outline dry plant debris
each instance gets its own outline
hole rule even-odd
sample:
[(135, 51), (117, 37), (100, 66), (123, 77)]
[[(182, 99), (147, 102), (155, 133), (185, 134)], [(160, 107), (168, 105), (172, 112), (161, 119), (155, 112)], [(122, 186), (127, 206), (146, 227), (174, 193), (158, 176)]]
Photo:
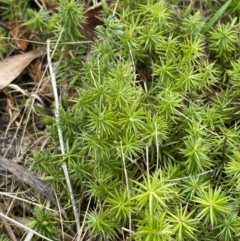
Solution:
[(27, 51), (26, 50), (29, 44), (29, 37), (27, 33), (25, 33), (21, 27), (21, 25), (16, 23), (14, 20), (15, 19), (10, 19), (8, 23), (6, 24), (11, 35), (14, 38), (16, 42), (17, 47), (23, 51)]
[(37, 50), (30, 51), (22, 54), (20, 54), (3, 59), (0, 63), (0, 89), (2, 89), (9, 85), (16, 77), (20, 75), (23, 70), (29, 65), (32, 60), (42, 55), (43, 53), (41, 49), (37, 49)]
[[(15, 146), (20, 135), (20, 144), (9, 158), (0, 153), (0, 168), (7, 170), (6, 177), (13, 181), (16, 177), (23, 182), (10, 185), (5, 183), (5, 190), (12, 191), (19, 199), (24, 191), (26, 199), (20, 204), (13, 199), (1, 199), (4, 213), (11, 217), (20, 218), (24, 216), (25, 220), (38, 221), (32, 209), (40, 204), (39, 215), (51, 204), (59, 205), (47, 183), (51, 184), (64, 208), (62, 212), (65, 219), (59, 220), (59, 211), (53, 219), (62, 229), (51, 226), (51, 218), (46, 226), (52, 233), (45, 234), (47, 238), (72, 241), (149, 240), (174, 240), (181, 241), (187, 239), (235, 240), (234, 236), (240, 235), (238, 201), (240, 177), (238, 165), (240, 161), (239, 144), (239, 109), (235, 107), (239, 99), (239, 27), (236, 13), (237, 1), (188, 1), (160, 0), (123, 1), (63, 0), (56, 1), (40, 0), (30, 0), (34, 7), (28, 6), (29, 16), (22, 15), (17, 22), (22, 26), (14, 25), (11, 19), (4, 20), (15, 45), (12, 56), (18, 49), (29, 51), (47, 43), (49, 74), (45, 67), (46, 57), (29, 63), (36, 57), (22, 58), (33, 51), (3, 59), (5, 73), (2, 88), (6, 98), (0, 104), (8, 107), (2, 109), (10, 118), (2, 142), (10, 147)], [(29, 171), (29, 153), (15, 161), (14, 157), (24, 147), (26, 132), (40, 137), (35, 115), (41, 116), (40, 112), (53, 114), (53, 105), (58, 106), (58, 98), (62, 105), (59, 119), (53, 120), (43, 132), (51, 131), (54, 149), (43, 147), (50, 152), (35, 153), (31, 167), (33, 171)], [(76, 206), (76, 216), (65, 176), (60, 167), (62, 163), (67, 164)], [(57, 135), (60, 131), (63, 135), (62, 142), (66, 151), (60, 153)], [(12, 136), (9, 131), (14, 125), (25, 130)], [(231, 230), (223, 235), (226, 220), (233, 225)], [(28, 189), (36, 202), (25, 209), (25, 204), (31, 199)], [(49, 75), (59, 82), (51, 88)], [(55, 71), (51, 71), (51, 60), (57, 66)], [(41, 195), (50, 200), (42, 204)], [(25, 234), (13, 230), (18, 238)], [(31, 43), (28, 31), (36, 41)], [(59, 94), (54, 103), (53, 92)], [(20, 75), (16, 84), (9, 84)], [(13, 202), (13, 207), (8, 209), (9, 200)], [(25, 210), (16, 214), (17, 207)], [(53, 123), (64, 128), (59, 131)], [(195, 178), (199, 188), (195, 192)], [(238, 190), (231, 184), (238, 182)], [(71, 227), (66, 229), (69, 217)], [(209, 22), (205, 17), (209, 12), (210, 7)], [(208, 92), (217, 93), (209, 97)], [(29, 151), (37, 148), (30, 146)], [(227, 14), (222, 14), (229, 7)], [(32, 226), (33, 231), (39, 227)], [(44, 181), (38, 175), (44, 176)], [(213, 213), (209, 207), (214, 207)], [(219, 20), (219, 25), (214, 24)]]

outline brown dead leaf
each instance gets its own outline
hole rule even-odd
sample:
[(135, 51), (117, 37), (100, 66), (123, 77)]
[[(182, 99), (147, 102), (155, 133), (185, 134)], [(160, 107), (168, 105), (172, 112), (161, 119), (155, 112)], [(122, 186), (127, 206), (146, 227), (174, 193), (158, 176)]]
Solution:
[[(79, 30), (80, 30), (81, 34), (85, 36), (90, 39), (93, 39), (95, 34), (94, 32), (96, 26), (103, 24), (102, 20), (100, 19), (100, 15), (103, 9), (102, 2), (101, 2), (94, 5), (85, 10), (84, 14), (85, 16), (86, 22), (83, 24), (81, 26)], [(106, 2), (108, 6), (109, 6), (115, 2), (112, 0), (107, 0)]]
[(30, 64), (27, 68), (27, 70), (30, 76), (35, 83), (41, 83), (39, 82), (43, 79), (44, 73), (43, 69), (42, 71), (41, 62), (39, 60), (35, 61), (36, 62)]
[(16, 45), (19, 46), (17, 47), (24, 51), (27, 49), (29, 42), (29, 38), (28, 34), (25, 33), (21, 27), (19, 23), (18, 25), (14, 20), (10, 20), (7, 24), (9, 31), (12, 36), (16, 41)]
[(20, 74), (29, 64), (32, 60), (42, 55), (42, 53), (41, 49), (37, 49), (37, 50), (30, 51), (25, 53), (13, 56), (6, 58), (1, 61), (0, 62), (0, 89), (2, 89), (10, 84), (16, 77), (20, 75)]
[(44, 71), (43, 71), (41, 66), (41, 62), (37, 60), (37, 61), (31, 64), (27, 67), (28, 72), (30, 76), (38, 88), (38, 93), (44, 95), (44, 96), (53, 97), (53, 90), (50, 80), (49, 82), (49, 78), (44, 77)]

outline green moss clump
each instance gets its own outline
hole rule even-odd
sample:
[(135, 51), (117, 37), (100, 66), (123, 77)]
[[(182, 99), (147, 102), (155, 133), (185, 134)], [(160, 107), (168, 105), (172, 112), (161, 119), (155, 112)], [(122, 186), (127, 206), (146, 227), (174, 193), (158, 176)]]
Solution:
[[(103, 240), (114, 240), (129, 236), (135, 241), (200, 240), (235, 240), (240, 235), (239, 208), (240, 159), (239, 155), (240, 138), (239, 75), (240, 71), (239, 30), (239, 1), (232, 1), (223, 12), (224, 3), (209, 1), (163, 1), (145, 0), (132, 2), (127, 0), (119, 2), (114, 16), (103, 16), (104, 24), (96, 28), (97, 35), (94, 42), (89, 46), (83, 43), (73, 47), (68, 41), (78, 41), (84, 38), (76, 30), (75, 22), (82, 23), (84, 18), (81, 8), (70, 8), (77, 2), (60, 1), (59, 11), (54, 18), (61, 20), (57, 26), (52, 25), (53, 39), (57, 39), (61, 33), (60, 41), (56, 48), (55, 59), (61, 56), (63, 60), (58, 67), (57, 76), (59, 82), (67, 81), (77, 91), (76, 96), (61, 113), (60, 125), (62, 126), (67, 155), (36, 155), (32, 165), (37, 171), (47, 173), (58, 192), (65, 187), (60, 168), (52, 170), (52, 165), (59, 166), (63, 161), (67, 162), (76, 200), (81, 203), (81, 212), (88, 235)], [(52, 125), (49, 128), (53, 141), (58, 142), (56, 126)], [(66, 191), (61, 198), (62, 207), (70, 205)], [(216, 10), (223, 10), (216, 20), (212, 22)], [(87, 55), (82, 62), (79, 58), (88, 46)], [(69, 60), (70, 49), (75, 58)], [(71, 211), (67, 210), (69, 217), (73, 218)], [(38, 29), (46, 27), (43, 23)]]

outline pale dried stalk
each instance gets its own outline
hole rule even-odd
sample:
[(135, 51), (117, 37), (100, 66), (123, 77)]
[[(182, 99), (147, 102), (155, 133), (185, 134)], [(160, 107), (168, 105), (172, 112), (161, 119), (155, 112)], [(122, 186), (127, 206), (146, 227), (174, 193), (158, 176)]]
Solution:
[(4, 218), (8, 221), (18, 226), (19, 227), (24, 229), (25, 230), (33, 233), (39, 237), (43, 238), (45, 240), (49, 241), (53, 241), (53, 240), (46, 237), (35, 231), (24, 225), (19, 222), (18, 222), (11, 218), (1, 212), (0, 213), (0, 217)]
[[(48, 64), (53, 91), (54, 95), (55, 103), (55, 118), (56, 120), (58, 133), (61, 151), (62, 154), (65, 154), (64, 142), (63, 139), (62, 130), (60, 125), (59, 106), (58, 96), (56, 80), (54, 71), (53, 70), (51, 59), (50, 48), (50, 41), (48, 38), (47, 43), (47, 54)], [(76, 223), (77, 230), (81, 229), (80, 228), (80, 224), (78, 215), (76, 205), (74, 198), (71, 184), (67, 168), (67, 166), (66, 162), (63, 162), (61, 166), (64, 172), (64, 174), (68, 188), (68, 190), (73, 209), (73, 211)]]

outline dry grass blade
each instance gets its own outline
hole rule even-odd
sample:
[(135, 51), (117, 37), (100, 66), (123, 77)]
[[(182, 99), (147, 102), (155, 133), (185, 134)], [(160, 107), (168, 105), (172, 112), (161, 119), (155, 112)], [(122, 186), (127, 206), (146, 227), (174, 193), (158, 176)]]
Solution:
[(48, 238), (44, 236), (32, 229), (31, 229), (24, 225), (18, 222), (4, 214), (5, 213), (0, 212), (0, 217), (6, 218), (5, 219), (21, 228), (23, 228), (25, 230), (32, 232), (36, 235), (44, 239), (45, 240), (49, 241), (53, 241), (53, 240)]
[[(53, 88), (54, 97), (55, 101), (55, 116), (57, 125), (58, 133), (60, 144), (62, 154), (65, 154), (65, 148), (64, 144), (62, 131), (61, 127), (59, 123), (60, 118), (59, 111), (59, 105), (57, 87), (56, 80), (54, 71), (53, 70), (50, 53), (50, 41), (48, 38), (47, 43), (47, 55), (49, 68), (52, 86)], [(77, 230), (81, 229), (80, 228), (80, 224), (75, 201), (71, 184), (70, 178), (69, 176), (66, 162), (63, 162), (62, 165), (61, 165), (64, 172), (64, 174), (68, 188), (69, 193), (71, 202), (72, 203), (73, 211), (76, 223)]]
[(0, 89), (2, 89), (7, 86), (18, 76), (19, 76), (22, 71), (29, 65), (32, 60), (42, 55), (42, 53), (41, 49), (37, 49), (37, 50), (30, 51), (26, 53), (13, 56), (3, 59), (0, 63)]

